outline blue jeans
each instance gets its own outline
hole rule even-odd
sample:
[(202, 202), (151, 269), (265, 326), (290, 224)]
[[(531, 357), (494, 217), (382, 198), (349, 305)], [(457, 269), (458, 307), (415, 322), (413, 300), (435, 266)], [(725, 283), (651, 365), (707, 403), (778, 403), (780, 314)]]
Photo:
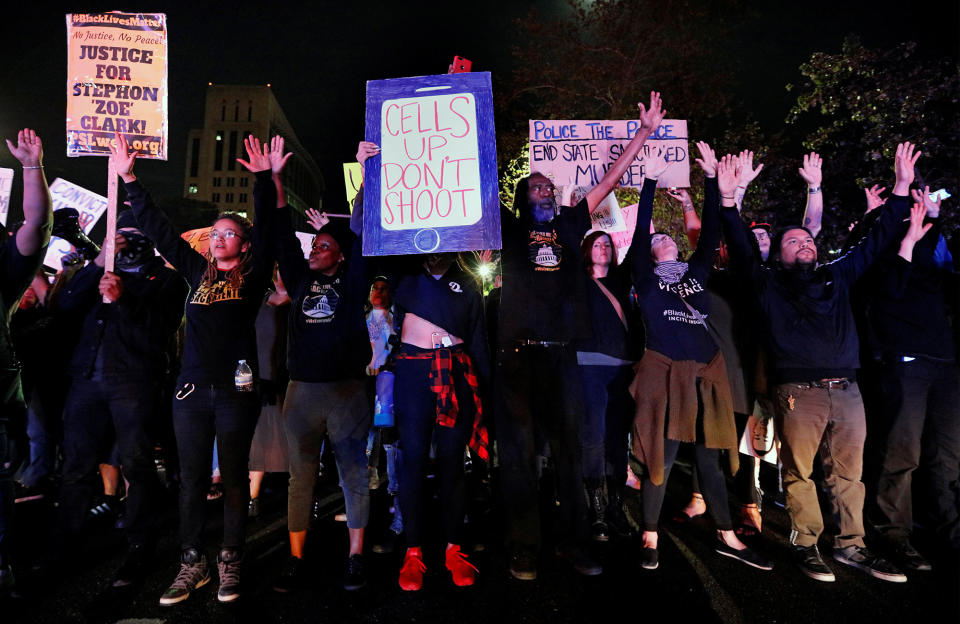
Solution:
[(580, 445), (582, 456), (583, 479), (591, 489), (601, 487), (604, 477), (613, 477), (621, 480), (625, 479), (627, 460), (627, 435), (632, 418), (633, 401), (627, 389), (634, 375), (631, 366), (580, 365), (579, 370), (583, 388), (583, 408), (580, 421)]

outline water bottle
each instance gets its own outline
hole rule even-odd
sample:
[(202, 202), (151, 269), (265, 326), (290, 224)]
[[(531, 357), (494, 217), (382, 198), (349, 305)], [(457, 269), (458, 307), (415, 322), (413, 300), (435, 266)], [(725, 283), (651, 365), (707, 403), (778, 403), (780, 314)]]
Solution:
[(235, 384), (237, 392), (252, 392), (254, 388), (253, 379), (253, 374), (252, 370), (245, 359), (240, 359), (235, 372)]

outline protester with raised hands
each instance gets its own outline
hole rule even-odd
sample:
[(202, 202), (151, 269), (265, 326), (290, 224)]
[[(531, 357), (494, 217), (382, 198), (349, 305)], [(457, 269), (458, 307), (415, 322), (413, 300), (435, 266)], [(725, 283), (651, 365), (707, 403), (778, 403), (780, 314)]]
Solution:
[[(758, 296), (764, 323), (763, 334), (768, 346), (771, 385), (775, 385), (776, 424), (780, 442), (784, 486), (792, 525), (791, 542), (795, 559), (802, 572), (817, 581), (832, 582), (836, 578), (821, 557), (817, 545), (823, 526), (816, 486), (812, 478), (813, 461), (819, 450), (825, 468), (827, 493), (839, 515), (840, 534), (834, 538), (833, 559), (887, 581), (904, 582), (907, 578), (888, 562), (865, 547), (863, 521), (864, 487), (861, 480), (866, 425), (863, 404), (854, 374), (859, 366), (857, 333), (850, 304), (850, 287), (898, 236), (900, 224), (908, 214), (908, 189), (914, 177), (914, 164), (920, 155), (909, 142), (898, 146), (895, 161), (896, 183), (892, 197), (863, 241), (835, 261), (820, 266), (812, 232), (800, 225), (783, 229), (772, 242), (772, 262), (761, 266), (732, 200), (723, 198), (721, 216), (731, 259), (742, 274), (749, 277)], [(820, 444), (826, 437), (830, 444)]]
[[(931, 199), (929, 187), (911, 191), (914, 203), (909, 223), (896, 226), (902, 238), (891, 243), (873, 269), (858, 284), (859, 291), (868, 298), (867, 321), (868, 353), (875, 364), (877, 413), (869, 412), (871, 439), (880, 442), (867, 448), (877, 450), (878, 477), (866, 515), (883, 538), (891, 557), (908, 572), (926, 571), (933, 567), (911, 542), (915, 521), (912, 502), (919, 491), (923, 493), (927, 511), (923, 524), (932, 528), (937, 544), (955, 556), (960, 550), (960, 509), (956, 487), (960, 465), (960, 373), (952, 335), (948, 302), (956, 277), (941, 234), (940, 201)], [(863, 218), (868, 229), (876, 228), (874, 214), (883, 211), (875, 210)]]
[(283, 407), (289, 453), (290, 473), (287, 521), (291, 553), (273, 587), (276, 592), (287, 593), (303, 587), (305, 566), (303, 560), (323, 439), (327, 435), (332, 444), (345, 501), (349, 542), (349, 552), (344, 579), (345, 590), (357, 590), (367, 583), (362, 551), (370, 507), (366, 447), (372, 416), (363, 381), (372, 354), (363, 312), (368, 290), (361, 242), (343, 219), (330, 219), (312, 210), (308, 215), (311, 225), (319, 227), (307, 261), (294, 231), (290, 211), (283, 198), (281, 173), (291, 154), (285, 154), (283, 137), (273, 137), (269, 157), (273, 180), (278, 192), (278, 207), (263, 218), (272, 221), (280, 275), (290, 296), (287, 359), (290, 378)]
[(709, 300), (705, 286), (713, 265), (714, 252), (719, 241), (719, 199), (733, 203), (737, 182), (736, 159), (728, 155), (715, 165), (708, 145), (700, 144), (700, 164), (708, 176), (706, 180), (702, 230), (696, 249), (687, 262), (680, 261), (676, 244), (666, 233), (646, 234), (644, 225), (650, 220), (657, 179), (667, 167), (663, 160), (649, 155), (639, 205), (631, 268), (647, 330), (647, 350), (636, 368), (636, 376), (630, 388), (637, 405), (633, 426), (633, 453), (647, 469), (641, 490), (643, 503), (643, 543), (641, 566), (651, 570), (659, 566), (658, 545), (659, 518), (669, 474), (681, 442), (695, 442), (695, 454), (702, 492), (717, 529), (716, 552), (767, 571), (773, 567), (763, 556), (745, 546), (735, 535), (729, 511), (725, 481), (719, 465), (719, 449), (727, 449), (735, 472), (737, 441), (732, 402), (724, 359), (706, 324)]
[(23, 448), (26, 408), (22, 395), (19, 364), (10, 342), (9, 323), (11, 313), (41, 266), (43, 255), (49, 240), (52, 223), (51, 200), (42, 164), (43, 156), (42, 141), (33, 130), (26, 128), (18, 133), (16, 145), (8, 139), (6, 143), (11, 153), (21, 163), (23, 179), (23, 207), (24, 221), (10, 239), (4, 233), (0, 233), (0, 313), (2, 317), (0, 328), (0, 595), (14, 586), (14, 580), (10, 560), (10, 533), (12, 529), (14, 505), (14, 490), (12, 475), (18, 464), (14, 451), (14, 440)]
[(111, 147), (111, 161), (124, 183), (137, 223), (163, 256), (187, 282), (190, 288), (187, 304), (183, 360), (174, 396), (173, 421), (181, 467), (180, 514), (181, 568), (174, 582), (159, 599), (162, 605), (178, 604), (211, 579), (201, 542), (213, 445), (215, 436), (224, 490), (224, 534), (217, 560), (220, 582), (218, 601), (233, 602), (241, 595), (240, 576), (248, 498), (247, 460), (260, 406), (253, 380), (258, 378), (255, 320), (272, 274), (270, 219), (261, 216), (276, 206), (276, 191), (271, 179), (270, 147), (251, 136), (244, 141), (249, 160), (236, 160), (255, 176), (254, 197), (257, 227), (236, 213), (221, 213), (212, 225), (208, 252), (200, 254), (182, 238), (133, 173), (136, 156), (120, 133)]
[(807, 186), (806, 204), (803, 219), (803, 226), (808, 229), (815, 239), (821, 229), (823, 209), (823, 198), (821, 185), (822, 181), (822, 159), (815, 151), (803, 156), (803, 164), (798, 170), (799, 175), (803, 179)]

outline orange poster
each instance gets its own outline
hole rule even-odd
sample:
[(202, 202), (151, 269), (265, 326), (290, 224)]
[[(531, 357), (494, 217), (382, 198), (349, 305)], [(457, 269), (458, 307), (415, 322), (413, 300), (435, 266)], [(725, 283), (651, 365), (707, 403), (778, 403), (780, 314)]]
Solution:
[(167, 31), (165, 14), (109, 13), (78, 13), (66, 15), (68, 46), (67, 110), (66, 123), (68, 156), (93, 155), (109, 155), (109, 145), (117, 131), (125, 135), (131, 147), (137, 150), (139, 158), (167, 160), (168, 127), (167, 112)]

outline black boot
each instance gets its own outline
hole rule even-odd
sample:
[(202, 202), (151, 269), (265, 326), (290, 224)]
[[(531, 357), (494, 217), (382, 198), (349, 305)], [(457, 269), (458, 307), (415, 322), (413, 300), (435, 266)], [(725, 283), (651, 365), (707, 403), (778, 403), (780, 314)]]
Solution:
[(609, 540), (609, 529), (606, 519), (606, 507), (604, 503), (602, 487), (588, 487), (588, 493), (590, 506), (592, 525), (592, 536), (595, 541), (605, 542)]
[(606, 511), (606, 517), (609, 527), (613, 533), (620, 537), (627, 537), (631, 535), (634, 530), (629, 521), (624, 510), (624, 502), (623, 495), (624, 485), (620, 483), (615, 478), (608, 478), (607, 483), (608, 501)]

